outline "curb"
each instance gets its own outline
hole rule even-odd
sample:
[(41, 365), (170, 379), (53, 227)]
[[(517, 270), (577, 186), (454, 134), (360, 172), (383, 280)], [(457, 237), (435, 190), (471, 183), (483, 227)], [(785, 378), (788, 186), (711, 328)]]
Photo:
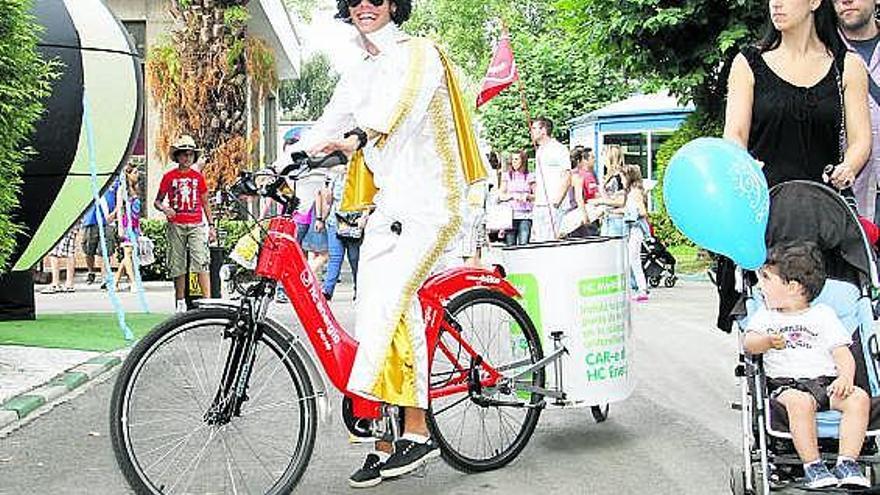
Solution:
[(31, 390), (20, 394), (0, 404), (0, 429), (22, 420), (44, 405), (48, 404), (82, 386), (119, 365), (130, 350), (126, 348), (120, 350), (112, 351), (92, 358), (68, 370), (57, 375), (45, 383)]

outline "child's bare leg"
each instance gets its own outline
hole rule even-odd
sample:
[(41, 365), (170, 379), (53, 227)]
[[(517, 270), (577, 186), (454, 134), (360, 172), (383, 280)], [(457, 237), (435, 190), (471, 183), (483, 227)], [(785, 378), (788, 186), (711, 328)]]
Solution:
[(75, 260), (74, 256), (69, 256), (65, 258), (66, 266), (66, 287), (70, 288), (74, 287), (75, 264)]
[(860, 453), (864, 440), (869, 419), (870, 399), (865, 391), (858, 387), (854, 387), (852, 394), (841, 400), (831, 399), (831, 407), (836, 410), (841, 411), (842, 415), (839, 432), (840, 433), (839, 454), (852, 459), (856, 459)]
[(781, 393), (777, 400), (785, 406), (788, 414), (790, 431), (795, 448), (802, 461), (806, 464), (813, 462), (819, 459), (818, 445), (816, 427), (816, 401), (810, 394), (796, 390), (788, 389)]

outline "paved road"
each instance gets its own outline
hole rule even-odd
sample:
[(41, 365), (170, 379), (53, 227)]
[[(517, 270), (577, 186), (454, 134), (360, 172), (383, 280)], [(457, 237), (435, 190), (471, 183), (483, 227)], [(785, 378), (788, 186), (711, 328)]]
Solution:
[[(595, 425), (586, 410), (547, 410), (543, 414), (534, 436), (518, 460), (503, 470), (477, 475), (463, 475), (438, 461), (422, 476), (385, 483), (367, 493), (471, 494), (518, 493), (539, 489), (545, 493), (629, 494), (726, 494), (728, 467), (738, 459), (738, 415), (728, 407), (737, 394), (732, 373), (735, 361), (735, 338), (712, 329), (715, 299), (713, 287), (705, 283), (690, 282), (671, 290), (657, 289), (649, 303), (634, 308), (636, 343), (632, 358), (638, 382), (635, 394), (626, 401), (612, 405), (609, 421)], [(88, 494), (93, 495), (130, 493), (114, 461), (108, 434), (108, 403), (113, 381), (113, 377), (97, 384), (0, 441), (0, 495), (43, 493)], [(321, 424), (314, 457), (300, 485), (300, 493), (354, 493), (346, 485), (346, 476), (362, 460), (366, 447), (349, 445), (340, 421), (334, 419), (334, 424)], [(337, 315), (344, 324), (352, 320), (348, 304), (335, 302)]]

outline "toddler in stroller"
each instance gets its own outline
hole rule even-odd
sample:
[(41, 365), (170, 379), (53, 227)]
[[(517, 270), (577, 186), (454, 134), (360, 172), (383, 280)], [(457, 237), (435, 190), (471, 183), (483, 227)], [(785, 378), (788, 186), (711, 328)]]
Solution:
[[(872, 286), (877, 286), (877, 274), (871, 251), (856, 215), (835, 191), (815, 182), (793, 181), (775, 186), (771, 191), (770, 215), (766, 236), (771, 255), (766, 266), (759, 271), (759, 291), (752, 287), (757, 279), (750, 273), (742, 273), (743, 304), (739, 305), (738, 327), (747, 331), (740, 334), (740, 362), (735, 371), (740, 378), (744, 469), (731, 473), (731, 488), (734, 494), (767, 494), (769, 490), (789, 485), (808, 490), (842, 485), (865, 488), (876, 484), (876, 470), (880, 463), (876, 439), (880, 432), (880, 389), (877, 378), (877, 360), (880, 356), (874, 334), (870, 295)], [(803, 266), (794, 270), (781, 260), (792, 256), (786, 250), (801, 250), (795, 257)], [(808, 254), (810, 242), (821, 252), (821, 256)], [(767, 308), (795, 310), (796, 314), (767, 310)], [(773, 329), (783, 330), (785, 338), (775, 335)], [(828, 280), (820, 273), (822, 264)]]
[(665, 287), (669, 288), (674, 287), (677, 280), (675, 273), (675, 267), (676, 261), (674, 257), (660, 240), (653, 236), (646, 236), (642, 244), (641, 251), (641, 257), (642, 265), (648, 284), (653, 288), (659, 287), (662, 280)]
[[(838, 485), (868, 488), (869, 484), (855, 461), (859, 454), (865, 437), (870, 401), (866, 391), (854, 385), (855, 361), (848, 347), (851, 339), (833, 309), (822, 303), (810, 305), (825, 284), (824, 264), (818, 248), (813, 243), (791, 243), (774, 246), (769, 252), (766, 264), (759, 271), (759, 283), (766, 306), (758, 310), (750, 320), (743, 342), (744, 350), (753, 356), (762, 355), (769, 396), (783, 405), (787, 413), (790, 430), (795, 449), (803, 462), (805, 487), (810, 488), (825, 488)], [(832, 475), (820, 457), (816, 435), (815, 412), (830, 410), (841, 411), (840, 451)]]

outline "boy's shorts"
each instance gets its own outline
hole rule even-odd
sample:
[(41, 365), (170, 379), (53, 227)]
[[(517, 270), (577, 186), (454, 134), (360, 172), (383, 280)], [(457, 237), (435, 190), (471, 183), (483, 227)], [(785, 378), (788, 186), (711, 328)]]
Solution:
[(208, 233), (206, 226), (198, 224), (175, 224), (170, 222), (165, 225), (168, 242), (167, 264), (170, 277), (174, 278), (186, 274), (186, 252), (190, 252), (190, 272), (207, 272), (209, 260)]
[[(82, 243), (83, 251), (86, 256), (101, 256), (99, 225), (88, 225), (84, 227)], [(116, 236), (116, 227), (104, 224), (104, 231), (108, 255), (112, 255), (115, 250), (117, 241)]]
[(810, 394), (816, 400), (818, 412), (830, 410), (830, 398), (827, 388), (836, 378), (832, 376), (821, 376), (813, 379), (773, 378), (768, 378), (767, 382), (770, 398), (777, 399), (786, 390), (791, 389), (796, 390)]

